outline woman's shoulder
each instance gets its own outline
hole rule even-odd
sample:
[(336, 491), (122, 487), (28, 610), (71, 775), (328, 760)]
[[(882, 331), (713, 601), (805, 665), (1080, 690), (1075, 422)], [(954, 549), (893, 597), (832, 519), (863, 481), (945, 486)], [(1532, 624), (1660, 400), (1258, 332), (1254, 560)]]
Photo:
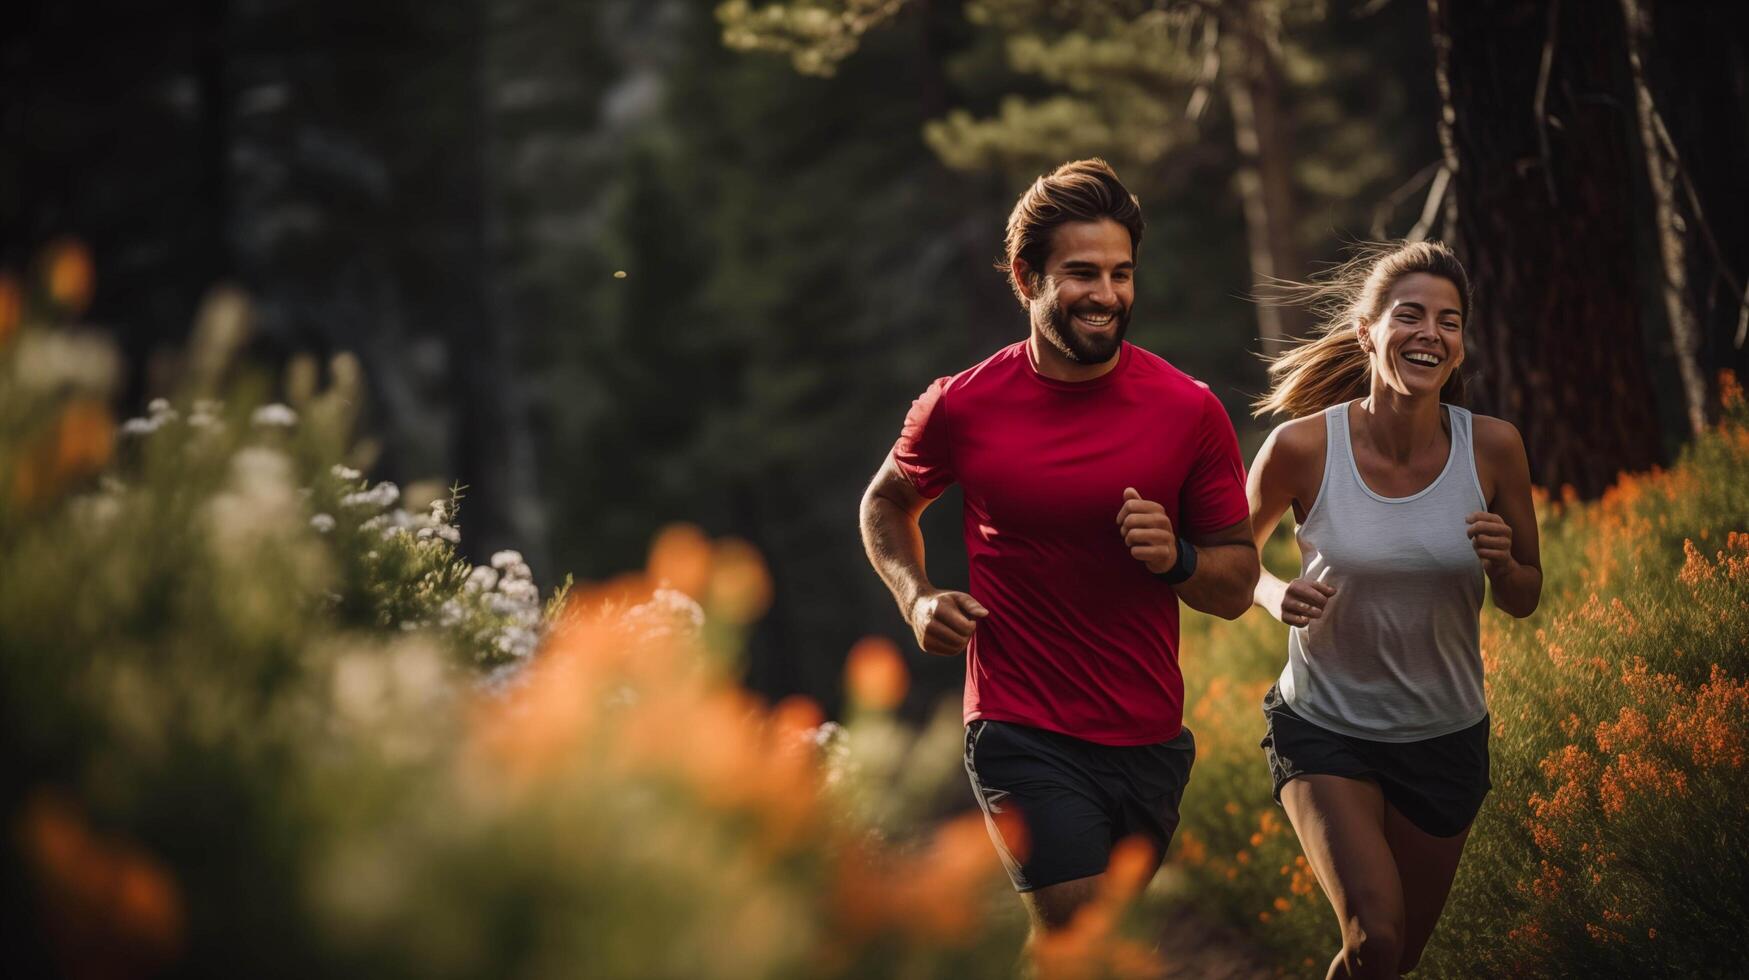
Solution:
[(1518, 429), (1510, 422), (1499, 418), (1471, 412), (1473, 436), (1476, 450), (1480, 453), (1492, 456), (1505, 455), (1523, 455), (1524, 451), (1523, 439)]
[(1267, 454), (1269, 462), (1296, 468), (1315, 462), (1321, 463), (1327, 447), (1326, 410), (1280, 423), (1268, 436), (1260, 456)]

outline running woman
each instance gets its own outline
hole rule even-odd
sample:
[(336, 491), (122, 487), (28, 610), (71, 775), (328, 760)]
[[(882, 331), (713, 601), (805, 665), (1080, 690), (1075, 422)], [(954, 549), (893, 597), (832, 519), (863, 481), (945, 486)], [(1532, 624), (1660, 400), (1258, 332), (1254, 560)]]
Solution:
[(1441, 243), (1421, 242), (1374, 248), (1313, 284), (1287, 290), (1287, 301), (1309, 304), (1323, 321), (1319, 336), (1277, 358), (1269, 367), (1272, 386), (1257, 411), (1289, 415), (1260, 448), (1247, 481), (1253, 530), (1260, 548), (1291, 505), (1302, 569), (1291, 583), (1262, 571), (1253, 601), (1290, 627), (1287, 664), (1264, 700), (1265, 751), (1277, 800), (1284, 806), (1339, 923), (1342, 941), (1327, 977), (1395, 977), (1414, 969), (1444, 907), (1470, 827), (1489, 789), (1488, 736), (1478, 621), (1486, 581), (1496, 607), (1518, 618), (1530, 615), (1538, 605), (1542, 578), (1527, 458), (1521, 436), (1511, 424), (1460, 408), (1469, 281), (1455, 255)]
[[(1135, 295), (1135, 250), (1144, 228), (1139, 204), (1102, 160), (1065, 163), (1024, 192), (1008, 220), (1004, 267), (1030, 322), (1029, 336), (955, 376), (938, 380), (917, 399), (861, 506), (861, 527), (868, 554), (926, 653), (965, 657), (965, 765), (985, 813), (1017, 812), (1027, 832), (1023, 849), (990, 820), (992, 838), (1032, 919), (1034, 935), (1063, 926), (1096, 894), (1115, 842), (1137, 834), (1151, 842), (1157, 864), (1172, 835), (1194, 755), (1192, 735), (1182, 726), (1183, 683), (1178, 664), (1179, 602), (1231, 619), (1247, 611), (1259, 566), (1245, 501), (1243, 468), (1232, 424), (1216, 396), (1162, 358), (1123, 341)], [(963, 529), (971, 572), (966, 592), (940, 587), (927, 576), (917, 515), (954, 481), (964, 489)]]

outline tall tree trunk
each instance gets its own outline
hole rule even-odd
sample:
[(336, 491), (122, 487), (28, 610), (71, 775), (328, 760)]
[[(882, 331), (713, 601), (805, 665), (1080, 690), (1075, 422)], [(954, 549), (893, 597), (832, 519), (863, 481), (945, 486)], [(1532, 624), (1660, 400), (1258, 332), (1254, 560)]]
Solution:
[[(1281, 107), (1282, 74), (1278, 51), (1278, 29), (1266, 4), (1251, 0), (1231, 4), (1223, 21), (1223, 76), (1232, 113), (1239, 164), (1236, 181), (1246, 219), (1251, 271), (1257, 283), (1303, 276), (1303, 265), (1295, 235), (1296, 214), (1292, 191), (1292, 150)], [(1302, 309), (1259, 303), (1256, 307), (1264, 354), (1274, 356), (1304, 334), (1307, 321)]]
[(1698, 436), (1707, 426), (1708, 385), (1700, 364), (1701, 338), (1687, 280), (1687, 226), (1678, 197), (1679, 162), (1645, 77), (1644, 52), (1652, 30), (1647, 10), (1641, 0), (1621, 0), (1629, 62), (1631, 68), (1640, 142), (1650, 187), (1662, 270), (1660, 287), (1683, 389), (1690, 429)]
[(1660, 461), (1661, 449), (1634, 285), (1632, 215), (1623, 205), (1631, 190), (1623, 28), (1618, 18), (1598, 15), (1594, 5), (1554, 0), (1428, 0), (1444, 109), (1439, 130), (1452, 175), (1449, 220), (1476, 292), (1467, 330), (1473, 393), (1479, 409), (1514, 422), (1524, 435), (1535, 481), (1547, 488), (1571, 485), (1584, 498), (1598, 496), (1623, 471), (1643, 470)]
[(1718, 370), (1731, 369), (1749, 379), (1749, 198), (1742, 191), (1742, 175), (1749, 170), (1749, 4), (1706, 4), (1660, 0), (1635, 0), (1650, 19), (1651, 32), (1641, 38), (1640, 51), (1647, 86), (1675, 148), (1677, 186), (1672, 189), (1685, 222), (1689, 306), (1699, 321), (1699, 353), (1703, 375), (1709, 382)]

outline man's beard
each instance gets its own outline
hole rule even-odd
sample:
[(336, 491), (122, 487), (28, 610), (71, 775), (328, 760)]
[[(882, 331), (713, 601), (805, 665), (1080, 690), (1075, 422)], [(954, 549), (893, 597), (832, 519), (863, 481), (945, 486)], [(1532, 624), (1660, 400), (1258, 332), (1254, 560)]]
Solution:
[(1130, 309), (1125, 306), (1115, 306), (1109, 309), (1084, 305), (1082, 312), (1112, 313), (1115, 317), (1115, 327), (1108, 336), (1088, 337), (1077, 333), (1071, 321), (1071, 312), (1063, 308), (1054, 294), (1044, 300), (1044, 307), (1042, 311), (1041, 330), (1047, 341), (1074, 364), (1094, 365), (1106, 363), (1116, 354), (1124, 338), (1130, 319)]

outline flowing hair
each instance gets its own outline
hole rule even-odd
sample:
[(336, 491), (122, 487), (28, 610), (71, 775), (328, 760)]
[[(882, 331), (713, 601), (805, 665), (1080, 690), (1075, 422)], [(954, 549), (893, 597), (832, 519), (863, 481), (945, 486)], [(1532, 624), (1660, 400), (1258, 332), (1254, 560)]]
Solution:
[[(1271, 360), (1267, 368), (1270, 384), (1268, 392), (1253, 402), (1254, 415), (1275, 414), (1298, 418), (1367, 394), (1371, 380), (1371, 358), (1358, 341), (1356, 323), (1373, 323), (1383, 312), (1383, 305), (1393, 285), (1404, 276), (1421, 272), (1450, 280), (1459, 293), (1464, 321), (1467, 326), (1471, 291), (1468, 275), (1451, 249), (1437, 241), (1362, 244), (1350, 259), (1304, 283), (1273, 283), (1264, 288), (1263, 302), (1307, 307), (1316, 321), (1313, 335)], [(1466, 390), (1460, 369), (1454, 371), (1440, 392), (1441, 401), (1463, 405)]]

